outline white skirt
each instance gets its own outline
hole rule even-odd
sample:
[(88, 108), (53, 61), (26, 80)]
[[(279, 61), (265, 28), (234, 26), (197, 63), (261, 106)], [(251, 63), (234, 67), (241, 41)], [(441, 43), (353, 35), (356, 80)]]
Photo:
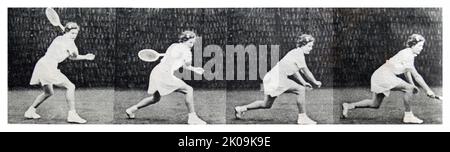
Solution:
[(188, 85), (180, 79), (176, 77), (170, 69), (171, 68), (166, 68), (162, 66), (158, 65), (157, 65), (152, 71), (150, 75), (149, 80), (148, 94), (154, 94), (157, 90), (161, 96), (167, 95), (182, 87)]
[(386, 97), (390, 95), (390, 90), (401, 84), (406, 83), (404, 80), (396, 76), (390, 69), (387, 65), (383, 65), (375, 71), (371, 77), (371, 91), (375, 93), (383, 93)]
[(290, 89), (298, 87), (303, 87), (294, 81), (288, 78), (288, 76), (283, 74), (280, 74), (278, 70), (274, 68), (265, 75), (263, 79), (264, 94), (269, 95), (273, 97), (276, 97), (289, 90)]
[(42, 86), (50, 84), (61, 84), (65, 82), (70, 82), (70, 80), (57, 68), (58, 64), (58, 62), (52, 60), (45, 57), (42, 57), (36, 64), (34, 68), (30, 82), (30, 85), (38, 85), (40, 84)]

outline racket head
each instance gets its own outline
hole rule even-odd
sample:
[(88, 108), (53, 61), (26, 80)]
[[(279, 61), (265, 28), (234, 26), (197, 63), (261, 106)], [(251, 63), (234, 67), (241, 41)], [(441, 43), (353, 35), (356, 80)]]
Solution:
[(152, 49), (145, 49), (138, 52), (138, 57), (142, 60), (146, 62), (153, 62), (157, 60), (158, 60), (161, 55), (156, 51)]
[(62, 26), (62, 24), (61, 24), (59, 16), (56, 11), (52, 8), (48, 7), (45, 12), (46, 16), (50, 22), (53, 26)]

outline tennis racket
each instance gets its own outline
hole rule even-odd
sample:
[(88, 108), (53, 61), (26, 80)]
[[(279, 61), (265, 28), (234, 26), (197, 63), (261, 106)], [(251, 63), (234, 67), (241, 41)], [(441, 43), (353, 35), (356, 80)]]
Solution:
[(428, 96), (428, 97), (439, 100), (439, 101), (443, 101), (443, 97), (442, 96), (438, 96), (434, 95), (436, 96)]
[(165, 55), (166, 54), (161, 54), (156, 51), (152, 49), (144, 49), (138, 52), (138, 57), (142, 60), (146, 62), (153, 62), (159, 59), (160, 57)]
[(52, 8), (48, 7), (45, 12), (46, 16), (50, 22), (53, 26), (57, 26), (61, 28), (61, 29), (63, 32), (65, 28), (64, 27), (61, 23), (59, 16), (56, 11)]

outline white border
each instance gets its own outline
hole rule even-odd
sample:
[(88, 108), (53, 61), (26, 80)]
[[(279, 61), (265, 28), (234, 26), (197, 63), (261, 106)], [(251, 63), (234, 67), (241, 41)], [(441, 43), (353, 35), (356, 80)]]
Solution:
[[(103, 0), (78, 1), (70, 0), (61, 0), (57, 1), (51, 0), (22, 0), (4, 1), (0, 9), (0, 28), (0, 43), (1, 49), (0, 53), (2, 64), (0, 65), (1, 77), (0, 93), (2, 96), (0, 106), (0, 131), (37, 131), (41, 132), (70, 131), (98, 131), (102, 132), (116, 131), (133, 132), (137, 131), (152, 132), (209, 132), (213, 131), (228, 132), (300, 132), (323, 131), (327, 132), (332, 131), (374, 131), (376, 132), (385, 131), (389, 132), (394, 131), (424, 131), (428, 132), (441, 131), (450, 131), (450, 117), (446, 111), (450, 109), (449, 104), (443, 103), (443, 125), (330, 125), (305, 126), (289, 125), (216, 125), (198, 126), (176, 125), (58, 125), (40, 125), (18, 124), (7, 124), (7, 53), (7, 7), (109, 7), (151, 8), (195, 8), (242, 7), (392, 7), (443, 7), (443, 39), (444, 49), (443, 55), (444, 69), (443, 67), (444, 79), (443, 90), (447, 90), (445, 86), (449, 86), (448, 76), (449, 62), (447, 61), (449, 53), (445, 51), (448, 45), (447, 39), (448, 35), (447, 31), (449, 14), (447, 10), (450, 6), (443, 0), (428, 1), (414, 0), (320, 0), (260, 0), (254, 1), (232, 0), (212, 1), (214, 0), (157, 0), (151, 2), (147, 0), (123, 0), (119, 1)], [(448, 92), (443, 91), (445, 99), (450, 96)]]
[(202, 8), (239, 7), (442, 7), (445, 2), (444, 0), (423, 1), (419, 0), (334, 0), (290, 0), (223, 0), (219, 1), (209, 0), (151, 0), (153, 1), (145, 0), (115, 0), (111, 1), (105, 0), (76, 1), (70, 0), (61, 0), (57, 1), (45, 0), (15, 0), (13, 1), (6, 1), (7, 7), (50, 7), (48, 6), (57, 7), (120, 7), (143, 8)]

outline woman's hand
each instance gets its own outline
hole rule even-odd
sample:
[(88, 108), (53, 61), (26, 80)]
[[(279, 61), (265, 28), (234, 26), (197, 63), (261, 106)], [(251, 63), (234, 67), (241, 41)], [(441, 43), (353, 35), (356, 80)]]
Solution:
[(310, 83), (306, 82), (305, 81), (304, 86), (307, 88), (311, 88), (312, 90), (312, 85)]
[(94, 60), (95, 59), (95, 55), (91, 53), (89, 53), (85, 55), (85, 59), (88, 60)]
[(195, 67), (191, 69), (193, 70), (192, 71), (198, 74), (202, 75), (203, 74), (205, 70), (203, 68), (199, 67)]
[(315, 81), (314, 83), (319, 89), (321, 87), (322, 83), (319, 81)]
[(426, 93), (428, 97), (435, 98), (436, 96), (432, 90), (427, 90)]
[(414, 86), (413, 93), (414, 94), (416, 94), (420, 92), (420, 90), (417, 86), (413, 85)]

